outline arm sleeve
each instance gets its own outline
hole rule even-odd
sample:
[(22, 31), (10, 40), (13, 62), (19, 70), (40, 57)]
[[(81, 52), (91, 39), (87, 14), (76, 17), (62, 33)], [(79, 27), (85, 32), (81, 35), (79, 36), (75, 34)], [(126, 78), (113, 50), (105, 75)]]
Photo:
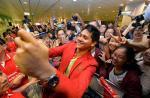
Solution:
[(49, 57), (51, 58), (52, 57), (61, 56), (62, 55), (65, 48), (68, 47), (69, 44), (65, 44), (65, 45), (53, 48), (49, 48)]
[(123, 98), (141, 98), (142, 94), (142, 89), (140, 81), (140, 78), (137, 76), (133, 76), (132, 75), (131, 80), (129, 80), (127, 85), (125, 94)]

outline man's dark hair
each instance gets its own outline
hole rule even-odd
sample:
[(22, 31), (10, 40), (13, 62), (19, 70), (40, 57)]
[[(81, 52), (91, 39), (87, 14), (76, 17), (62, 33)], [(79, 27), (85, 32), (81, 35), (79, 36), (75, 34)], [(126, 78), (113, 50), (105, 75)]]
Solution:
[(92, 41), (94, 41), (98, 42), (99, 41), (100, 33), (98, 29), (92, 25), (87, 25), (84, 29), (88, 30), (91, 34), (92, 32), (92, 36), (90, 37), (92, 37)]
[(4, 45), (5, 43), (5, 42), (1, 37), (0, 39), (0, 45)]
[(6, 29), (6, 32), (11, 32), (11, 29)]
[[(134, 28), (131, 30), (131, 33), (134, 33), (135, 30), (141, 30), (142, 29), (143, 31), (143, 26), (138, 26)], [(143, 32), (144, 34), (144, 31)]]
[(10, 34), (7, 32), (3, 32), (3, 36), (4, 38), (8, 35)]
[(1, 70), (0, 72), (0, 76), (2, 76), (3, 72)]

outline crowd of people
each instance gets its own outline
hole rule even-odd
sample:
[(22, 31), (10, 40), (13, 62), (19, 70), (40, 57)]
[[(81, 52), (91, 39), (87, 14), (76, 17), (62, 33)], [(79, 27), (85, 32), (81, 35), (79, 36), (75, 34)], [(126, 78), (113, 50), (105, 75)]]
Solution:
[(128, 25), (121, 27), (115, 25), (111, 23), (105, 24), (100, 20), (95, 20), (85, 24), (79, 14), (75, 14), (70, 21), (58, 23), (52, 17), (48, 23), (43, 23), (36, 25), (29, 23), (24, 24), (19, 27), (13, 27), (4, 31), (0, 40), (0, 97), (3, 98), (70, 98), (81, 98), (88, 87), (93, 76), (95, 72), (101, 77), (103, 77), (111, 82), (115, 85), (122, 90), (123, 94), (122, 98), (150, 98), (150, 82), (149, 84), (150, 76), (150, 40), (148, 37), (149, 29), (147, 25), (132, 26), (133, 21)]

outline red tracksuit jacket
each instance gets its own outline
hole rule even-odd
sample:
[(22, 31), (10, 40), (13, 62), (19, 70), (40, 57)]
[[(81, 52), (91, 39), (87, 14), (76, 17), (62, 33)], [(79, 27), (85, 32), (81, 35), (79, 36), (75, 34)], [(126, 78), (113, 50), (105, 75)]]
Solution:
[[(75, 42), (71, 42), (69, 43), (59, 47), (49, 49), (49, 57), (62, 56), (61, 63), (58, 70), (57, 71), (57, 75), (59, 78), (59, 83), (56, 87), (52, 96), (48, 97), (51, 98), (81, 98), (83, 94), (87, 88), (90, 82), (92, 77), (96, 70), (97, 64), (96, 60), (92, 57), (91, 53), (89, 52), (78, 58), (73, 65), (70, 72), (69, 77), (65, 76), (64, 73), (66, 70), (71, 60), (75, 54), (76, 47), (76, 43)], [(50, 90), (49, 93), (51, 92)], [(48, 98), (47, 96), (46, 98)]]

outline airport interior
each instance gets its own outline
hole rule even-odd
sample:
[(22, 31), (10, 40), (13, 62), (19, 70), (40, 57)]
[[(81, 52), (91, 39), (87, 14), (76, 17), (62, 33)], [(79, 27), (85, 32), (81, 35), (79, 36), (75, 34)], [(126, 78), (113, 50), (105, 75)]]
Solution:
[(150, 98), (150, 23), (150, 0), (0, 0), (0, 98)]

